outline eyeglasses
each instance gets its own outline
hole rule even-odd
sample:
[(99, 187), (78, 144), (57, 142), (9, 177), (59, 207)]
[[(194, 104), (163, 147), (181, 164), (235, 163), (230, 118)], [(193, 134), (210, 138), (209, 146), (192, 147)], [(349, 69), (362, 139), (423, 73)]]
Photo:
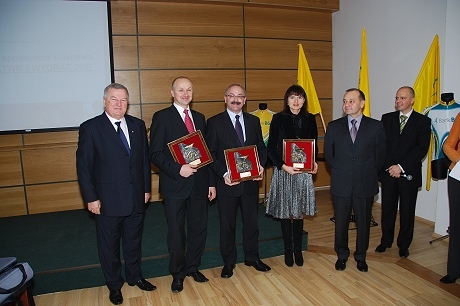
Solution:
[(231, 99), (235, 98), (236, 99), (241, 100), (245, 98), (247, 98), (243, 95), (237, 95), (231, 94), (227, 94), (226, 97)]
[(302, 96), (295, 95), (291, 95), (287, 98), (294, 100), (296, 98), (301, 101), (302, 100), (306, 99)]

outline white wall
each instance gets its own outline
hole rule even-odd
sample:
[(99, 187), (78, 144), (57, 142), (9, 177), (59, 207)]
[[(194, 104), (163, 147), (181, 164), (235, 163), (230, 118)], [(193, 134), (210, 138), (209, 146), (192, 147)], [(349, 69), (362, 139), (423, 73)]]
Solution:
[[(342, 116), (341, 104), (344, 91), (351, 87), (357, 87), (359, 70), (361, 47), (361, 29), (366, 27), (370, 91), (371, 117), (378, 119), (386, 112), (394, 111), (394, 97), (398, 88), (404, 85), (413, 86), (435, 34), (438, 34), (440, 41), (441, 69), (441, 92), (456, 92), (458, 85), (458, 50), (460, 27), (456, 16), (460, 15), (460, 1), (454, 0), (340, 0), (340, 11), (333, 14), (333, 118), (337, 118)], [(425, 190), (426, 178), (424, 174), (423, 186), (418, 198), (416, 215), (431, 221), (436, 221), (436, 215), (438, 191), (438, 182), (432, 181), (430, 192)], [(422, 172), (426, 174), (426, 160)], [(444, 62), (449, 64), (444, 68)], [(445, 51), (447, 45), (449, 50)]]

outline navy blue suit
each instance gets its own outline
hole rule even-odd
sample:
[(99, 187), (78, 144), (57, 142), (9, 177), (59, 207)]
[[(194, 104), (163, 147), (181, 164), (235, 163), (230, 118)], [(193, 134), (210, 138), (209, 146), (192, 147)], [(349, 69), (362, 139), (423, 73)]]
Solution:
[(123, 238), (123, 251), (125, 262), (125, 277), (128, 282), (134, 282), (142, 278), (140, 267), (141, 257), (141, 244), (145, 203), (145, 193), (150, 193), (151, 187), (151, 173), (148, 155), (148, 145), (145, 124), (142, 120), (125, 114), (125, 119), (128, 127), (131, 151), (129, 155), (114, 127), (105, 113), (104, 113), (81, 124), (79, 132), (78, 148), (76, 154), (78, 178), (82, 196), (86, 204), (97, 200), (101, 202), (100, 215), (95, 215), (99, 256), (109, 290), (116, 290), (121, 288), (124, 282), (121, 273), (120, 248), (120, 239)]

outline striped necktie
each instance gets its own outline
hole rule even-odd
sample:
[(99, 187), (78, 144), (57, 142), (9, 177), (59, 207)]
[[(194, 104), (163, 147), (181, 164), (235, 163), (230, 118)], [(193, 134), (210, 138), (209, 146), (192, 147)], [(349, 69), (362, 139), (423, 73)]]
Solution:
[(400, 115), (400, 133), (402, 133), (402, 131), (404, 128), (406, 124), (407, 120), (408, 117), (404, 115)]

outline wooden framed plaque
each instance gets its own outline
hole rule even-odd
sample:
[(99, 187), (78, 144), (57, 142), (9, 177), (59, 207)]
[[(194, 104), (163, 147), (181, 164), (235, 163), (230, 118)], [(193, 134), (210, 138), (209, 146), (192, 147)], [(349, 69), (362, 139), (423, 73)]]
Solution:
[(299, 169), (303, 171), (314, 171), (315, 153), (315, 139), (283, 139), (283, 160), (286, 165)]
[(230, 177), (231, 182), (236, 182), (248, 180), (251, 180), (255, 178), (260, 177), (259, 172), (259, 160), (257, 148), (254, 144), (250, 146), (241, 147), (230, 149), (224, 150), (224, 154), (228, 171), (229, 171)]
[(212, 162), (212, 159), (211, 155), (200, 130), (198, 130), (169, 143), (168, 142), (168, 146), (175, 161), (182, 165), (185, 164), (195, 165), (199, 168), (208, 164)]

